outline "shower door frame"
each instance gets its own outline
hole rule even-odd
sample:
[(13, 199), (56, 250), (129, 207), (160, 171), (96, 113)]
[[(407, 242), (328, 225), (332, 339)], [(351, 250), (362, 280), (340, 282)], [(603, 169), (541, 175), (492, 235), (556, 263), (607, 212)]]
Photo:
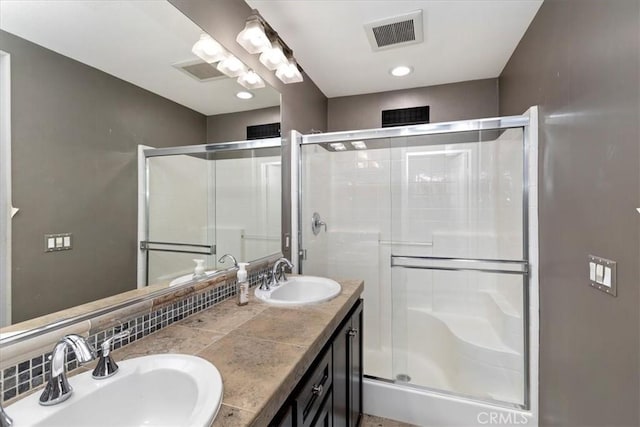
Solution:
[(216, 244), (208, 245), (181, 243), (149, 241), (149, 223), (150, 203), (149, 180), (149, 159), (155, 157), (200, 154), (212, 154), (225, 152), (269, 148), (282, 148), (282, 137), (225, 142), (162, 148), (141, 148), (141, 154), (144, 158), (144, 171), (141, 171), (144, 191), (144, 202), (137, 207), (144, 211), (140, 217), (142, 221), (137, 226), (144, 231), (141, 237), (140, 232), (137, 244), (138, 250), (138, 288), (148, 287), (149, 259), (149, 251), (171, 252), (178, 253), (188, 253), (200, 255), (216, 255)]
[[(303, 249), (303, 235), (302, 228), (304, 224), (302, 216), (302, 146), (336, 142), (364, 141), (374, 139), (422, 136), (477, 131), (503, 130), (517, 128), (523, 129), (522, 229), (522, 260), (477, 260), (454, 258), (441, 259), (466, 262), (473, 261), (488, 261), (507, 265), (512, 262), (522, 266), (521, 272), (508, 271), (509, 274), (521, 274), (523, 278), (523, 377), (523, 404), (485, 399), (454, 392), (422, 386), (409, 386), (445, 396), (459, 397), (484, 404), (496, 405), (504, 408), (531, 411), (533, 406), (537, 406), (537, 397), (532, 406), (532, 393), (531, 364), (535, 363), (535, 369), (537, 377), (537, 356), (533, 362), (531, 358), (531, 342), (530, 295), (531, 287), (530, 220), (529, 215), (530, 199), (529, 188), (531, 180), (530, 158), (533, 138), (537, 138), (537, 107), (533, 106), (524, 115), (425, 124), (396, 127), (312, 134), (304, 135), (292, 130), (291, 138), (292, 188), (297, 194), (292, 194), (292, 200), (297, 200), (297, 207), (292, 202), (292, 230), (296, 230), (292, 244), (292, 254), (297, 254), (298, 272), (302, 273), (302, 263), (306, 255)], [(393, 380), (368, 376), (364, 377), (379, 381), (394, 383)], [(534, 340), (538, 343), (538, 330), (536, 325)], [(439, 257), (428, 257), (435, 261)], [(537, 393), (537, 380), (534, 388)], [(537, 269), (537, 253), (535, 259)], [(392, 268), (394, 255), (391, 259)], [(538, 292), (537, 285), (534, 290)], [(482, 269), (472, 268), (477, 271)], [(535, 145), (537, 151), (537, 141)], [(537, 238), (535, 242), (537, 248)]]

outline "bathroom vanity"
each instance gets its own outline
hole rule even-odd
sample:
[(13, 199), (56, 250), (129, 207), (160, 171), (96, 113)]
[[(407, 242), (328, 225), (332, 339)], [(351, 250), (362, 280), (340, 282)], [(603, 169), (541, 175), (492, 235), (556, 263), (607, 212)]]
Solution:
[(325, 347), (308, 370), (270, 425), (279, 427), (308, 426), (358, 426), (362, 413), (362, 347), (363, 301), (358, 300)]

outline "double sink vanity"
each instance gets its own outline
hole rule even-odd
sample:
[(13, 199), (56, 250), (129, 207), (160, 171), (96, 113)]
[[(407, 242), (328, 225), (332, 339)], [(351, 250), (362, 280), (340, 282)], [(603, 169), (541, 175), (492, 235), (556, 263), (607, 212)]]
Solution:
[(363, 288), (362, 281), (340, 281), (304, 276), (291, 276), (287, 281), (268, 290), (252, 289), (249, 305), (239, 307), (233, 297), (189, 316), (108, 354), (118, 365), (117, 372), (95, 380), (96, 362), (85, 364), (69, 374), (68, 382), (74, 390), (68, 399), (50, 406), (41, 406), (41, 388), (4, 408), (16, 426), (273, 426), (357, 425), (362, 412), (361, 394), (362, 380), (362, 302), (360, 298)]

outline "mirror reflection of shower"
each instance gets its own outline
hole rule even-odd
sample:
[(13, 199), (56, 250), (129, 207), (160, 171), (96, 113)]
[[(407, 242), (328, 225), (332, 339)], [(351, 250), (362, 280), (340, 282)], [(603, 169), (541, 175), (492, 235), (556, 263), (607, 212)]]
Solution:
[(261, 140), (259, 146), (250, 141), (202, 146), (153, 150), (147, 153), (147, 172), (148, 192), (147, 203), (148, 225), (148, 241), (154, 243), (147, 252), (147, 271), (149, 284), (190, 280), (194, 267), (194, 259), (204, 259), (206, 272), (230, 267), (218, 261), (219, 255), (230, 253), (240, 262), (255, 260), (281, 251), (280, 237), (281, 221), (281, 154), (279, 137), (272, 140)]

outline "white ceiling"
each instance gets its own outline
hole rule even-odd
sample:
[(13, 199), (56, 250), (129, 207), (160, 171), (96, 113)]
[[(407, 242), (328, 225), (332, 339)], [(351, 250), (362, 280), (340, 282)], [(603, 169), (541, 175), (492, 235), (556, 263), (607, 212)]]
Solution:
[[(501, 72), (542, 3), (542, 0), (444, 0), (438, 1), (328, 0), (245, 0), (252, 8), (256, 8), (292, 49), (299, 64), (328, 98), (497, 77)], [(420, 9), (423, 10), (424, 43), (373, 53), (363, 28), (364, 24)], [(402, 78), (392, 77), (388, 71), (396, 65), (408, 65), (414, 68), (413, 74)]]
[(202, 30), (174, 7), (165, 0), (106, 0), (0, 0), (0, 28), (8, 32), (120, 78), (206, 115), (241, 111), (279, 105), (280, 95), (270, 87), (251, 91), (256, 95), (249, 101), (239, 100), (234, 94), (243, 89), (234, 79), (226, 78), (204, 82), (200, 82), (174, 68), (171, 64), (198, 59), (191, 52), (192, 45), (198, 40)]

